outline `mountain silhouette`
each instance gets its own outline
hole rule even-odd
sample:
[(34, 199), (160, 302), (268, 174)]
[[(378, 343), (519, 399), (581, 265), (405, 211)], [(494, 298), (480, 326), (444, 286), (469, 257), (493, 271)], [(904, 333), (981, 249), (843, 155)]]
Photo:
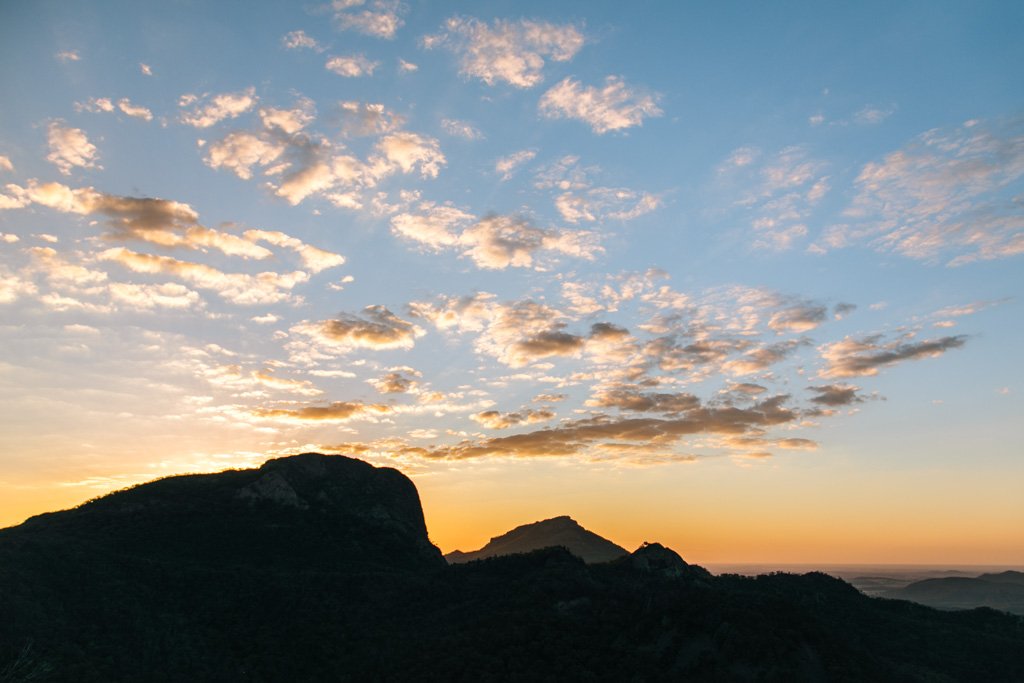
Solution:
[(464, 552), (456, 550), (444, 556), (449, 563), (458, 563), (498, 556), (529, 552), (544, 548), (558, 546), (566, 548), (572, 554), (588, 563), (606, 562), (625, 556), (629, 552), (616, 544), (584, 528), (569, 516), (559, 516), (553, 518), (519, 526), (504, 534), (493, 538), (483, 547), (474, 551)]
[(883, 597), (906, 600), (941, 609), (970, 609), (978, 607), (988, 607), (1024, 616), (1024, 573), (1015, 571), (984, 574), (977, 577), (950, 577), (927, 579), (915, 582), (901, 588), (883, 593)]
[(654, 542), (611, 561), (590, 564), (561, 546), (449, 565), (429, 540), (415, 486), (402, 473), (344, 457), (308, 454), (269, 461), (258, 469), (166, 478), (105, 496), (72, 510), (42, 515), (0, 532), (0, 681), (110, 682), (115, 681), (352, 681), (1024, 681), (1024, 619), (988, 608), (948, 613), (906, 601), (869, 598), (841, 580), (823, 574), (713, 575)]

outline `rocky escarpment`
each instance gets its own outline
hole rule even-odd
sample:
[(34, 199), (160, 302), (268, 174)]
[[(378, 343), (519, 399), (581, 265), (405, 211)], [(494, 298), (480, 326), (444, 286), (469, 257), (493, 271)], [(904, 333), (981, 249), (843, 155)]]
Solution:
[(69, 537), (113, 553), (199, 563), (330, 570), (363, 568), (406, 570), (436, 569), (445, 566), (439, 550), (429, 542), (418, 493), (411, 481), (395, 469), (377, 467), (353, 458), (310, 453), (270, 460), (258, 469), (170, 477), (106, 496), (72, 510), (38, 516), (19, 526), (0, 533), (10, 537), (25, 536), (39, 542)]

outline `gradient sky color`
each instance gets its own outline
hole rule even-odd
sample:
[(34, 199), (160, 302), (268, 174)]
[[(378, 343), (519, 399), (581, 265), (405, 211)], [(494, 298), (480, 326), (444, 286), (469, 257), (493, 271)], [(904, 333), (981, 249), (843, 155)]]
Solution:
[(311, 450), (348, 454), (405, 471), (419, 486), (432, 538), (443, 550), (474, 548), (518, 524), (566, 513), (626, 547), (657, 539), (697, 562), (1024, 564), (1024, 309), (1024, 5), (1017, 2), (780, 3), (436, 2), (337, 0), (333, 3), (63, 2), (6, 3), (0, 17), (0, 526), (158, 476), (256, 465), (269, 457)]

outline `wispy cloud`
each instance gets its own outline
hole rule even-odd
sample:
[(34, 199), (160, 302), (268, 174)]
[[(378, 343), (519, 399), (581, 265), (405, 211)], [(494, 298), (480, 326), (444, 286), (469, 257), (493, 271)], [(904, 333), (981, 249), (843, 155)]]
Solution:
[(354, 55), (342, 56), (333, 56), (329, 58), (325, 64), (325, 68), (340, 76), (352, 78), (372, 75), (374, 71), (380, 64), (378, 61), (370, 60), (365, 55), (359, 54)]
[(179, 97), (179, 107), (191, 107), (180, 115), (181, 122), (198, 128), (208, 128), (222, 121), (235, 118), (250, 110), (257, 104), (254, 87), (250, 87), (242, 91), (212, 95), (199, 95), (187, 94)]
[(491, 25), (474, 18), (451, 17), (445, 24), (441, 32), (423, 38), (425, 48), (443, 47), (456, 53), (459, 58), (460, 73), (467, 77), (478, 78), (490, 86), (502, 81), (519, 88), (530, 88), (542, 82), (545, 58), (558, 62), (569, 61), (584, 46), (584, 36), (578, 28), (570, 24), (560, 25), (539, 21), (523, 20), (517, 21), (497, 20)]
[(657, 106), (658, 96), (628, 86), (622, 78), (617, 76), (607, 76), (603, 87), (585, 86), (569, 77), (555, 85), (544, 94), (539, 103), (539, 112), (547, 118), (572, 118), (580, 120), (589, 125), (595, 133), (600, 134), (642, 125), (645, 118), (662, 116), (663, 111)]
[(1004, 258), (1024, 253), (1024, 220), (1018, 206), (1024, 172), (1024, 121), (1016, 119), (1008, 121), (969, 122), (955, 129), (927, 131), (902, 148), (864, 166), (856, 181), (858, 193), (845, 213), (847, 222), (829, 227), (814, 245), (821, 251), (865, 243), (880, 251), (891, 251), (910, 258), (957, 266), (981, 260)]
[(386, 39), (393, 39), (398, 31), (404, 24), (401, 14), (405, 12), (407, 8), (397, 0), (373, 0), (368, 3), (364, 0), (334, 0), (332, 6), (335, 11), (334, 18), (337, 25), (344, 30), (352, 30), (374, 37)]
[(70, 175), (74, 168), (99, 168), (97, 148), (91, 143), (83, 130), (64, 125), (62, 121), (54, 121), (49, 124), (47, 131), (47, 137), (49, 148), (47, 160), (54, 164), (63, 175)]

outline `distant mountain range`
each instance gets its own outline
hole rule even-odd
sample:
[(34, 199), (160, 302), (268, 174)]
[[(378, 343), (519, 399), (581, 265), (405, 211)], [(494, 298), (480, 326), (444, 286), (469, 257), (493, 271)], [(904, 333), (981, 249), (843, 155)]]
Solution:
[[(564, 517), (524, 526), (492, 540), (491, 548), (516, 553), (449, 565), (429, 541), (415, 485), (399, 472), (341, 456), (303, 455), (271, 460), (258, 469), (166, 478), (106, 496), (71, 510), (38, 516), (19, 526), (0, 530), (0, 683), (19, 681), (283, 681), (901, 681), (1023, 681), (1024, 677), (1024, 619), (989, 609), (947, 613), (906, 601), (870, 599), (845, 582), (820, 573), (714, 576), (655, 542), (626, 554)], [(611, 561), (585, 563), (570, 542), (617, 553)], [(559, 546), (520, 553), (527, 539)]]
[(880, 596), (911, 601), (941, 609), (968, 609), (984, 606), (1024, 616), (1024, 573), (1017, 571), (1004, 572), (983, 574), (977, 577), (955, 577), (933, 578), (915, 582), (901, 588), (884, 592)]
[(561, 516), (520, 526), (502, 535), (493, 538), (483, 547), (474, 551), (464, 552), (456, 550), (444, 556), (449, 563), (458, 563), (498, 556), (529, 552), (549, 547), (564, 547), (571, 553), (588, 564), (611, 561), (629, 554), (624, 548), (584, 528), (569, 516)]

